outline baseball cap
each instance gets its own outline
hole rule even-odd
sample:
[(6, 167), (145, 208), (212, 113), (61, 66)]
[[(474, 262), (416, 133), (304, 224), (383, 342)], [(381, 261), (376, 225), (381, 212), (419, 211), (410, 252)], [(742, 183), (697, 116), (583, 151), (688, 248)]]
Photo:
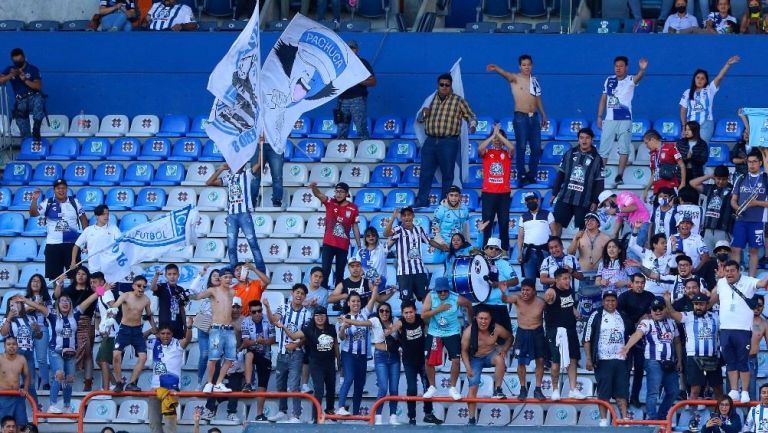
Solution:
[(434, 290), (437, 292), (447, 291), (450, 289), (448, 279), (445, 277), (440, 277), (435, 279)]
[(335, 185), (335, 189), (337, 190), (339, 189), (343, 190), (348, 193), (349, 191), (349, 186), (347, 183), (343, 182), (340, 182)]
[(610, 289), (603, 292), (602, 297), (604, 299), (609, 296), (612, 296), (616, 298), (618, 297), (618, 295), (616, 291), (612, 289)]
[(585, 221), (585, 223), (588, 218), (592, 218), (595, 219), (598, 223), (599, 225), (600, 221), (600, 220), (597, 214), (593, 212), (589, 212), (584, 216)]
[(461, 193), (461, 189), (457, 186), (455, 185), (453, 185), (449, 188), (448, 193)]
[(720, 165), (714, 168), (714, 176), (717, 177), (729, 177), (730, 173), (727, 166), (723, 165)]
[(232, 306), (238, 305), (236, 306), (242, 306), (242, 300), (241, 298), (236, 296), (237, 297), (233, 297), (232, 304)]
[(605, 202), (608, 198), (616, 194), (611, 191), (612, 190), (605, 190), (599, 194), (598, 199), (598, 203), (601, 204)]
[(59, 178), (60, 179), (56, 179), (53, 183), (53, 186), (54, 188), (58, 186), (59, 185), (63, 185), (67, 186), (67, 183), (65, 179)]
[(716, 242), (715, 246), (713, 251), (716, 253), (719, 249), (727, 249), (728, 251), (732, 250), (729, 242), (725, 240), (721, 240)]
[(682, 223), (686, 222), (692, 224), (693, 226), (693, 221), (691, 217), (689, 216), (684, 216), (682, 219), (677, 222), (676, 226), (678, 226)]
[(487, 240), (487, 242), (485, 246), (488, 247), (495, 247), (501, 249), (501, 242), (499, 238), (491, 237)]
[(357, 254), (353, 254), (348, 260), (348, 265), (350, 265), (353, 263), (361, 263), (361, 261), (358, 255)]
[(666, 308), (666, 304), (663, 298), (658, 296), (657, 296), (652, 303), (650, 309), (653, 310), (665, 309)]
[(693, 303), (699, 303), (703, 302), (704, 303), (708, 303), (709, 301), (709, 297), (701, 293), (695, 294), (692, 300)]
[(524, 200), (535, 199), (540, 199), (540, 194), (536, 191), (530, 191), (525, 193), (524, 194)]
[(358, 42), (355, 40), (349, 40), (347, 43), (347, 45), (351, 48), (359, 48)]
[(326, 307), (322, 306), (318, 306), (314, 308), (313, 314), (314, 316), (319, 315), (325, 315), (327, 314), (327, 310)]

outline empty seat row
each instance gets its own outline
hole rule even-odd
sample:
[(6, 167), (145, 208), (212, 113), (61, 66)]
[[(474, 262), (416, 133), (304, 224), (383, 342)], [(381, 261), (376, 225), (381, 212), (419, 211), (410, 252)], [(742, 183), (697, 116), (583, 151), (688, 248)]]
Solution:
[(135, 160), (156, 161), (160, 160), (183, 161), (223, 161), (223, 157), (215, 144), (210, 139), (203, 143), (199, 138), (182, 138), (172, 142), (170, 138), (153, 137), (143, 140), (133, 137), (116, 138), (112, 143), (108, 138), (91, 137), (86, 139), (81, 143), (79, 139), (72, 137), (59, 137), (50, 142), (46, 139), (36, 142), (29, 138), (22, 141), (18, 159), (31, 161), (42, 160)]
[(105, 162), (98, 165), (94, 168), (89, 162), (73, 162), (68, 164), (65, 170), (60, 163), (52, 162), (41, 162), (34, 169), (27, 163), (11, 163), (6, 165), (3, 181), (4, 185), (24, 185), (51, 186), (55, 180), (64, 178), (71, 186), (89, 185), (94, 186), (112, 186), (116, 185), (133, 186), (153, 185), (158, 186), (178, 186), (185, 177), (185, 169), (183, 164), (178, 162), (167, 162), (161, 163), (156, 170), (152, 163), (142, 162), (131, 163), (126, 167), (119, 163), (111, 162)]

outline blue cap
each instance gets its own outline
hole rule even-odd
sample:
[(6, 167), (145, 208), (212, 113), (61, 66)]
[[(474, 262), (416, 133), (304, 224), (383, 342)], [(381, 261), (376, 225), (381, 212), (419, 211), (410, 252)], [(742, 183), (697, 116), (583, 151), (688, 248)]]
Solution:
[(434, 290), (437, 292), (446, 291), (450, 290), (449, 282), (447, 278), (445, 277), (440, 277), (435, 279)]

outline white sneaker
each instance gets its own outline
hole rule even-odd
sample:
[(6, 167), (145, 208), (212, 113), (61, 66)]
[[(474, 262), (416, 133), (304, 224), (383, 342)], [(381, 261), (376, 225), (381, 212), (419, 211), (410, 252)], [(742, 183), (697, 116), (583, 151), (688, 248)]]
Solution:
[(215, 417), (215, 412), (209, 409), (205, 408), (202, 413), (201, 415), (201, 419), (210, 421), (211, 420)]
[(599, 427), (607, 427), (609, 426), (609, 422), (608, 419), (602, 419), (602, 417), (599, 421)]
[(286, 418), (286, 413), (281, 411), (280, 411), (273, 415), (268, 417), (268, 421), (271, 422), (277, 422)]
[(216, 392), (221, 392), (228, 393), (233, 391), (227, 387), (222, 383), (214, 386), (213, 387), (213, 391)]
[(432, 386), (431, 385), (423, 395), (424, 398), (428, 399), (432, 398), (436, 395), (437, 391), (436, 387)]
[(569, 391), (569, 393), (568, 398), (581, 400), (586, 398), (586, 396), (577, 389), (573, 389)]
[(748, 391), (743, 391), (741, 392), (740, 401), (742, 403), (749, 403), (751, 400)]
[(448, 391), (450, 396), (453, 400), (460, 400), (462, 397), (460, 393), (455, 386), (451, 386)]
[(239, 423), (239, 421), (238, 417), (236, 413), (229, 413), (226, 420), (231, 421)]
[(554, 389), (552, 392), (551, 396), (551, 400), (554, 401), (559, 401), (561, 398), (559, 389)]
[(294, 416), (292, 416), (292, 417), (285, 421), (285, 423), (290, 424), (297, 424), (301, 423), (300, 419)]
[(207, 393), (213, 392), (212, 391), (214, 387), (214, 385), (213, 384), (209, 382), (210, 383), (205, 384), (203, 388), (202, 387), (202, 392)]
[(382, 419), (382, 415), (377, 415), (379, 414), (375, 415), (375, 425), (382, 425), (384, 424)]
[(301, 392), (304, 393), (311, 393), (313, 392), (312, 388), (310, 388), (308, 384), (302, 384), (301, 387)]
[(337, 415), (343, 416), (347, 416), (351, 415), (351, 413), (347, 411), (345, 407), (341, 406), (335, 411), (336, 416)]
[(62, 408), (57, 404), (51, 404), (49, 407), (47, 412), (49, 413), (56, 414), (62, 414), (63, 412)]
[(735, 402), (739, 400), (740, 398), (740, 394), (738, 390), (731, 389), (728, 393), (728, 396)]
[(396, 414), (392, 414), (391, 416), (390, 414), (389, 424), (392, 425), (401, 425)]

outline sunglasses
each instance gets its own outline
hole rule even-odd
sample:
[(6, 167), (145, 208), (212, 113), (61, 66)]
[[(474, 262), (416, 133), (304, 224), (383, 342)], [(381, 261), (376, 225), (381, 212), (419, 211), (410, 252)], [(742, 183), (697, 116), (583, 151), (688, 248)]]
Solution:
[(253, 314), (262, 313), (263, 310), (259, 309), (260, 310), (251, 310), (250, 313)]
[(654, 312), (662, 312), (666, 309), (662, 308), (652, 308), (651, 311)]
[(439, 83), (439, 87), (451, 87), (452, 84), (448, 83)]
[(392, 312), (388, 309), (379, 309), (378, 312), (381, 313), (389, 313)]
[(146, 288), (146, 285), (138, 284), (136, 284), (136, 287), (139, 288)]

